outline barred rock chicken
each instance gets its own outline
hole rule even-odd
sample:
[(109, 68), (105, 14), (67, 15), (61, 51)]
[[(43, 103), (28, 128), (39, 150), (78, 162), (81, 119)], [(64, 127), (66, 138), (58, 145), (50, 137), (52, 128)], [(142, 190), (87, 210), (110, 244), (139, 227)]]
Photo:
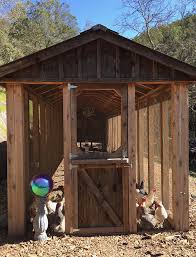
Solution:
[(157, 221), (157, 226), (162, 227), (163, 227), (163, 225), (164, 221), (168, 218), (168, 214), (165, 208), (162, 203), (162, 202), (157, 203), (156, 201), (155, 204), (156, 207), (155, 212), (155, 217)]

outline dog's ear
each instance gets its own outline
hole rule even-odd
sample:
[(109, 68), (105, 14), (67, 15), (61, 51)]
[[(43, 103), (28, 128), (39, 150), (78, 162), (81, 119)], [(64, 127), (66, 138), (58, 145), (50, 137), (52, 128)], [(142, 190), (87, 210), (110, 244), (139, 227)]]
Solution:
[(137, 182), (136, 185), (136, 189), (139, 189), (139, 186)]

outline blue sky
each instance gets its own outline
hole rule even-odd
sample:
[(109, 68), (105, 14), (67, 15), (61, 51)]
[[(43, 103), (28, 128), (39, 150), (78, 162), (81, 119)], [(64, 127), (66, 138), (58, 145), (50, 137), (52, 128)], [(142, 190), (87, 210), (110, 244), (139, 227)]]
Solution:
[[(84, 29), (85, 24), (89, 21), (93, 23), (94, 24), (101, 24), (106, 26), (116, 31), (119, 28), (115, 27), (115, 22), (116, 18), (120, 15), (121, 11), (121, 0), (67, 0), (67, 2), (70, 6), (71, 13), (77, 17), (78, 22), (81, 29)], [(123, 35), (129, 36), (127, 35), (131, 35), (127, 33)]]

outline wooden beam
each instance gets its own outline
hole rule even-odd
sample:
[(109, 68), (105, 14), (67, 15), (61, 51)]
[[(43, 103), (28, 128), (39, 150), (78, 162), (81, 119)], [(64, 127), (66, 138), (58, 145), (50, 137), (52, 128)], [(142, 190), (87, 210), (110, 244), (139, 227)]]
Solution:
[(162, 201), (166, 209), (169, 210), (169, 190), (171, 190), (169, 182), (169, 172), (170, 166), (169, 157), (170, 159), (169, 152), (169, 102), (167, 101), (165, 101), (160, 104), (160, 112), (161, 132), (161, 169), (162, 195)]
[[(168, 85), (173, 82), (174, 82), (174, 80), (169, 79), (169, 81), (167, 78), (163, 79), (151, 80), (150, 79), (147, 81), (139, 79), (129, 78), (103, 78), (99, 79), (93, 78), (88, 78), (88, 80), (85, 78), (78, 78), (68, 77), (61, 80), (57, 77), (49, 80), (50, 79), (45, 80), (40, 78), (36, 81), (31, 78), (24, 77), (23, 79), (17, 79), (17, 82), (20, 83), (28, 85), (28, 84), (33, 85), (59, 85), (63, 85), (63, 83), (87, 83), (85, 84), (91, 83), (89, 84), (96, 83), (104, 83), (111, 84), (115, 83), (122, 84), (134, 82), (141, 83), (147, 85), (158, 85), (162, 84)], [(1, 80), (0, 78), (0, 82), (3, 86), (4, 83), (12, 83), (16, 82), (16, 79), (10, 79), (4, 78)], [(175, 80), (175, 81), (185, 83), (194, 84), (196, 81), (196, 79), (187, 79), (185, 80)]]
[(94, 196), (98, 202), (102, 207), (112, 222), (117, 226), (121, 226), (122, 224), (122, 223), (119, 218), (114, 211), (110, 205), (105, 199), (103, 195), (99, 190), (94, 182), (88, 174), (85, 169), (81, 169), (80, 172), (81, 177), (88, 187), (88, 188)]
[(175, 230), (187, 231), (189, 228), (189, 200), (188, 179), (189, 175), (188, 158), (189, 149), (188, 148), (188, 95), (188, 90), (187, 86), (183, 84), (173, 83), (171, 87), (171, 92), (172, 96), (171, 103), (171, 120), (172, 142), (172, 163), (173, 191), (173, 214)]
[(130, 164), (129, 175), (129, 206), (130, 232), (135, 233), (137, 232), (136, 213), (136, 204), (135, 206), (136, 200), (136, 128), (135, 124), (136, 120), (135, 114), (135, 84), (129, 84), (128, 87), (128, 156)]
[(25, 120), (24, 113), (24, 87), (20, 84), (7, 84), (7, 145), (8, 151), (7, 155), (8, 167), (8, 216), (8, 235), (14, 237), (24, 236), (25, 230), (25, 206), (26, 198), (25, 185), (26, 181), (25, 174), (25, 136), (24, 127), (25, 129), (24, 120)]
[(64, 193), (66, 201), (65, 202), (65, 221), (66, 219), (65, 228), (65, 233), (70, 234), (68, 233), (72, 233), (74, 224), (74, 212), (73, 207), (74, 209), (73, 200), (73, 180), (72, 171), (70, 165), (71, 144), (71, 123), (70, 102), (70, 91), (68, 87), (68, 84), (65, 84), (63, 90), (63, 119), (64, 149), (64, 181), (65, 179)]
[(140, 98), (137, 99), (137, 103), (136, 108), (139, 109), (145, 108), (145, 107), (154, 105), (158, 103), (160, 103), (167, 100), (171, 99), (171, 93), (169, 88), (165, 89), (164, 91), (155, 93), (155, 94), (145, 98), (141, 100), (140, 99)]
[(74, 229), (73, 233), (76, 234), (83, 235), (87, 235), (87, 236), (95, 234), (99, 234), (104, 235), (111, 233), (109, 234), (114, 234), (123, 233), (124, 231), (124, 227), (122, 226), (118, 226), (120, 227), (92, 227), (84, 228)]
[(154, 117), (155, 113), (154, 106), (152, 106), (147, 108), (147, 115), (148, 133), (148, 190), (150, 191), (154, 188), (155, 184), (155, 174), (154, 164), (155, 160), (154, 159), (154, 153), (155, 133), (155, 121)]

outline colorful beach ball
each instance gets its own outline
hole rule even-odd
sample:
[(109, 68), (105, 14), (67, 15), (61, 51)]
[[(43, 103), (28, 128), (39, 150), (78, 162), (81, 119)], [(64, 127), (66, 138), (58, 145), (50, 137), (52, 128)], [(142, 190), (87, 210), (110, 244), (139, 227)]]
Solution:
[(48, 176), (44, 175), (40, 175), (38, 176), (37, 176), (32, 179), (30, 184), (32, 193), (36, 196), (41, 197), (46, 197), (50, 191), (51, 191), (53, 187), (53, 183), (52, 179)]

